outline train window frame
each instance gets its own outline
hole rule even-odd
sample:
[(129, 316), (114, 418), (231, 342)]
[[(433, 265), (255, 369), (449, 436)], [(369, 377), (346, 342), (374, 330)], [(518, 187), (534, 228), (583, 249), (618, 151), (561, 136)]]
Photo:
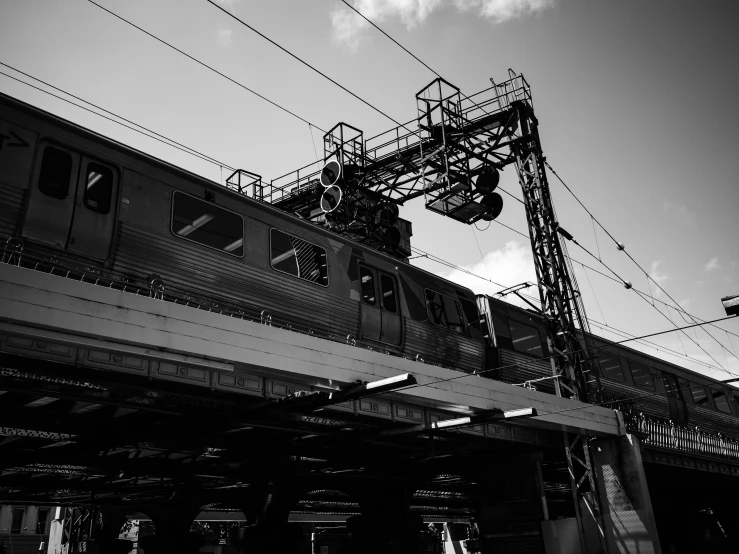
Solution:
[[(375, 285), (375, 274), (371, 269), (363, 265), (359, 266), (360, 295), (362, 302), (373, 307), (377, 304), (377, 291)], [(367, 281), (363, 280), (363, 271), (368, 275), (371, 282), (372, 290), (372, 295), (371, 299), (366, 298), (365, 284)]]
[[(643, 363), (636, 360), (629, 359), (627, 360), (632, 382), (637, 387), (646, 390), (656, 391), (656, 387), (654, 373), (650, 367)], [(649, 385), (647, 386), (639, 383), (635, 377), (634, 372), (634, 367), (638, 365), (642, 367), (646, 370), (649, 377)]]
[(601, 355), (598, 355), (598, 366), (601, 376), (606, 378), (625, 383), (626, 381), (626, 373), (625, 373), (623, 361), (619, 355), (608, 352), (603, 352), (603, 355), (606, 357), (614, 358), (618, 363), (620, 370), (620, 378), (618, 378), (605, 374), (601, 360)]
[[(240, 259), (245, 258), (246, 246), (246, 241), (245, 218), (241, 214), (223, 207), (180, 190), (173, 190), (171, 199), (170, 222), (170, 231), (175, 238), (187, 241), (229, 256)], [(217, 210), (237, 216), (241, 221), (241, 254), (235, 254), (226, 250), (180, 235), (174, 230), (175, 202), (176, 195), (181, 195), (210, 206), (212, 206)]]
[[(693, 405), (703, 407), (710, 409), (712, 408), (710, 396), (706, 391), (706, 386), (703, 384), (688, 380), (691, 399), (693, 400)], [(694, 390), (699, 389), (703, 391), (703, 401), (699, 402), (695, 397)]]
[[(466, 334), (469, 325), (466, 320), (463, 308), (460, 300), (428, 288), (424, 288), (424, 298), (426, 305), (428, 321), (432, 324), (460, 334)], [(459, 326), (454, 324), (450, 327), (448, 321), (446, 324), (435, 321), (436, 318), (432, 317), (432, 313), (430, 308), (429, 293), (437, 295), (443, 299), (447, 299), (452, 302), (453, 302), (457, 309), (457, 314), (461, 322), (462, 330), (455, 328)], [(440, 305), (444, 307), (444, 314), (446, 315), (447, 310), (446, 309), (447, 304), (445, 302)]]
[[(534, 326), (511, 317), (508, 317), (508, 324), (511, 342), (514, 350), (521, 353), (533, 356), (533, 357), (542, 358), (545, 356), (544, 345), (538, 328)], [(541, 354), (532, 353), (531, 349), (524, 349), (517, 347), (517, 343), (529, 337), (519, 338), (517, 341), (514, 336), (514, 331), (511, 325), (516, 325), (525, 327), (530, 329), (535, 332), (531, 337), (535, 336), (538, 340), (538, 347)]]
[[(74, 176), (75, 160), (79, 161), (80, 155), (76, 152), (72, 152), (55, 144), (45, 144), (41, 153), (40, 158), (38, 174), (36, 178), (36, 187), (40, 193), (48, 197), (56, 200), (63, 201), (69, 198), (72, 186), (76, 181), (77, 174)], [(56, 195), (50, 193), (46, 185), (42, 186), (42, 178), (44, 177), (46, 156), (50, 150), (55, 150), (64, 154), (68, 157), (70, 163), (68, 173), (65, 191), (63, 196)]]
[[(320, 286), (324, 288), (328, 288), (330, 283), (328, 261), (328, 253), (326, 249), (321, 246), (317, 245), (298, 236), (293, 235), (275, 227), (271, 227), (269, 234), (269, 253), (270, 267), (274, 270), (306, 282)], [(286, 236), (303, 242), (322, 252), (325, 259), (325, 284), (321, 282), (309, 279), (300, 275), (300, 266), (296, 263), (298, 270), (298, 274), (293, 273), (274, 267), (272, 254), (273, 232), (281, 233)]]
[[(719, 389), (709, 386), (708, 388), (711, 393), (711, 398), (716, 410), (722, 413), (728, 414), (732, 414), (731, 408), (729, 400), (725, 391), (721, 389)], [(719, 408), (720, 404), (717, 400), (717, 396), (719, 398), (723, 398), (723, 402), (725, 403), (725, 409)]]
[[(396, 280), (392, 275), (383, 272), (379, 272), (379, 292), (380, 300), (383, 310), (389, 313), (397, 314), (399, 310), (398, 299), (398, 290)], [(390, 284), (392, 296), (392, 309), (389, 308), (386, 303), (387, 294), (385, 291), (383, 280), (387, 280)]]
[[(94, 159), (85, 159), (85, 166), (84, 180), (83, 184), (84, 188), (82, 202), (86, 209), (102, 215), (106, 215), (110, 213), (113, 200), (113, 192), (115, 188), (117, 173), (116, 169), (107, 164)], [(93, 165), (108, 171), (110, 174), (110, 179), (108, 187), (107, 202), (104, 211), (97, 206), (90, 206), (89, 190), (90, 167)]]
[[(493, 330), (496, 337), (511, 339), (511, 335), (508, 323), (509, 319), (508, 314), (498, 310), (490, 309), (491, 321), (493, 325)], [(500, 326), (496, 324), (500, 322)]]

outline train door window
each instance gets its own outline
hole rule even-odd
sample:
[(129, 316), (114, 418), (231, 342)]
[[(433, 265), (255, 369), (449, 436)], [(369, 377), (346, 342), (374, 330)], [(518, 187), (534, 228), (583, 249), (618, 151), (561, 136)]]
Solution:
[(629, 364), (633, 381), (635, 385), (641, 388), (652, 390), (655, 388), (650, 368), (645, 365), (630, 359)]
[(84, 185), (83, 202), (87, 209), (103, 214), (109, 213), (113, 188), (114, 173), (111, 169), (103, 165), (91, 161), (87, 166), (87, 173)]
[(462, 307), (460, 302), (448, 296), (426, 289), (425, 293), (428, 317), (430, 321), (434, 324), (442, 326), (454, 331), (462, 333), (465, 331), (465, 325)]
[(25, 514), (25, 510), (20, 508), (13, 508), (11, 514), (11, 534), (20, 534), (23, 528), (23, 522)]
[(691, 394), (695, 404), (701, 406), (706, 407), (710, 407), (708, 396), (704, 386), (691, 381), (690, 386)]
[(491, 311), (492, 320), (494, 328), (495, 335), (501, 337), (510, 338), (510, 330), (508, 324), (508, 320), (507, 316), (494, 310)]
[(173, 194), (171, 230), (175, 236), (239, 257), (243, 257), (244, 249), (244, 225), (242, 216), (215, 205), (211, 202), (204, 201), (175, 190)]
[(50, 509), (48, 508), (39, 508), (37, 515), (36, 530), (36, 534), (47, 534), (47, 526), (49, 521)]
[(293, 275), (307, 281), (323, 286), (328, 286), (327, 255), (325, 249), (294, 236), (273, 228), (270, 232), (271, 254), (271, 266), (276, 270)]
[(389, 312), (395, 313), (397, 310), (396, 289), (394, 280), (391, 276), (382, 274), (380, 277), (380, 284), (382, 299), (382, 303), (383, 309)]
[(373, 271), (365, 267), (360, 267), (359, 273), (360, 275), (360, 282), (361, 294), (363, 302), (374, 306), (376, 302), (375, 281)]
[(620, 358), (618, 356), (603, 354), (598, 357), (598, 358), (602, 375), (607, 378), (623, 382), (625, 382), (625, 377)]
[(38, 182), (38, 188), (41, 193), (56, 199), (62, 200), (68, 198), (72, 176), (73, 164), (74, 166), (72, 155), (65, 151), (52, 146), (47, 146), (44, 150), (40, 170)]
[(512, 342), (515, 350), (539, 357), (543, 357), (544, 354), (540, 337), (537, 328), (509, 319), (509, 325)]
[(718, 389), (710, 388), (715, 405), (718, 410), (725, 413), (731, 413), (731, 408), (730, 408), (728, 399), (724, 391)]
[(674, 375), (666, 372), (662, 372), (662, 376), (665, 389), (668, 396), (673, 397), (681, 397), (680, 388), (678, 384), (677, 379)]

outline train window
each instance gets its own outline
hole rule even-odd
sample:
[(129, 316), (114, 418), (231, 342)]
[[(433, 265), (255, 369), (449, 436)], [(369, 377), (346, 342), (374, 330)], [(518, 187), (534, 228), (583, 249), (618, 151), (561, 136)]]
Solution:
[(492, 320), (494, 328), (495, 335), (503, 337), (510, 338), (510, 332), (507, 321), (508, 320), (507, 316), (493, 310), (491, 312)]
[(445, 295), (426, 289), (425, 292), (428, 317), (432, 323), (439, 325), (458, 332), (465, 332), (465, 327), (463, 313), (461, 302)]
[(690, 388), (693, 399), (695, 404), (701, 406), (710, 407), (707, 393), (704, 386), (690, 381)]
[(73, 159), (71, 155), (65, 151), (51, 146), (47, 146), (44, 151), (40, 171), (38, 185), (39, 191), (48, 196), (61, 200), (68, 198), (70, 183), (72, 175)]
[(636, 386), (647, 389), (654, 390), (654, 384), (651, 372), (649, 368), (643, 364), (630, 360), (629, 364), (633, 381)]
[(666, 392), (669, 397), (678, 398), (682, 398), (677, 378), (673, 375), (666, 372), (662, 372), (662, 376), (664, 385)]
[(380, 280), (382, 299), (382, 303), (383, 307), (386, 311), (394, 313), (397, 311), (396, 292), (394, 280), (391, 276), (385, 275), (381, 275)]
[(539, 357), (543, 357), (543, 351), (539, 334), (537, 329), (510, 319), (509, 326), (514, 349), (529, 354)]
[(37, 513), (36, 534), (42, 535), (47, 533), (47, 525), (49, 520), (50, 510), (49, 508), (39, 508)]
[(619, 357), (616, 356), (603, 354), (598, 357), (602, 375), (607, 378), (624, 382), (625, 381), (625, 377), (622, 365)]
[(729, 402), (724, 391), (710, 388), (716, 408), (720, 411), (726, 413), (731, 413), (731, 409), (729, 405)]
[(84, 193), (83, 198), (84, 205), (91, 210), (103, 214), (109, 213), (113, 186), (113, 171), (108, 167), (92, 162), (87, 165), (87, 173)]
[(11, 512), (11, 534), (20, 534), (23, 528), (23, 522), (25, 514), (25, 509), (17, 508), (13, 508)]
[(274, 269), (323, 286), (328, 286), (327, 255), (325, 250), (304, 240), (287, 234), (276, 229), (271, 229), (270, 233), (271, 251), (271, 264)]
[(367, 304), (374, 305), (376, 301), (374, 278), (373, 272), (368, 268), (360, 266), (360, 272), (359, 270), (360, 278), (362, 300)]
[(204, 245), (238, 257), (243, 257), (243, 250), (244, 237), (243, 220), (241, 216), (212, 204), (179, 192), (175, 191), (173, 195), (171, 231), (178, 237)]

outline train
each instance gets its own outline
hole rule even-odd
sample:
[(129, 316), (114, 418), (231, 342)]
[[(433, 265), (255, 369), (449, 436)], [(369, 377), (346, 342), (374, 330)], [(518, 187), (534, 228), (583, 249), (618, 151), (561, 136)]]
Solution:
[[(150, 290), (152, 295), (174, 294), (192, 305), (236, 315), (265, 319), (295, 330), (502, 381), (554, 393), (551, 368), (545, 326), (539, 314), (473, 291), (410, 264), (407, 260), (367, 246), (279, 208), (165, 162), (9, 96), (0, 93), (0, 245), (5, 263), (33, 262), (36, 267), (61, 268), (91, 277)], [(739, 391), (724, 383), (597, 336), (591, 337), (599, 357), (596, 366), (605, 395), (633, 412), (718, 432), (738, 423)]]

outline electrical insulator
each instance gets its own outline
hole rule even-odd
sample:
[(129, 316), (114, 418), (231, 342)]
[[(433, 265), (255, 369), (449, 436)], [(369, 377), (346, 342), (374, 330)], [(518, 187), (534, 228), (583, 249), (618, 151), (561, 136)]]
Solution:
[(618, 242), (616, 243), (618, 251), (624, 251), (625, 249), (625, 247), (623, 243)]
[(631, 289), (632, 287), (632, 283), (628, 281), (624, 281), (624, 287), (627, 289)]

